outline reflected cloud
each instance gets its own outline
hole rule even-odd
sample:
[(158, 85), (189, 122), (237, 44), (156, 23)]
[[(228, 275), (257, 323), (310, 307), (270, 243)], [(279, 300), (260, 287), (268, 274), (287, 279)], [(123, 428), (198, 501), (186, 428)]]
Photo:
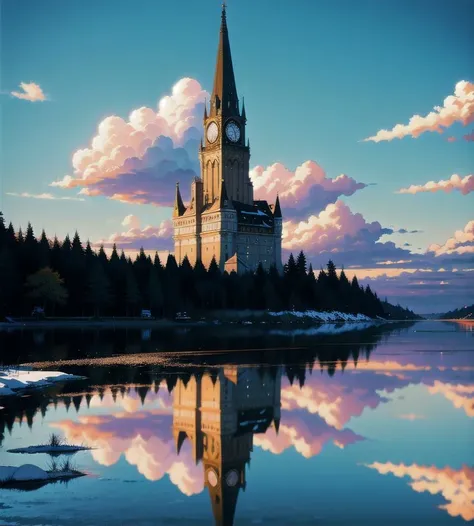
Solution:
[(461, 516), (464, 520), (469, 521), (474, 519), (474, 470), (464, 465), (460, 470), (455, 470), (448, 467), (440, 469), (433, 466), (422, 466), (415, 464), (410, 465), (375, 462), (366, 466), (377, 471), (382, 475), (391, 474), (399, 478), (407, 476), (411, 478), (410, 487), (415, 491), (419, 493), (428, 492), (433, 495), (437, 494), (441, 494), (448, 503), (438, 507), (447, 511), (450, 516), (454, 517)]
[(398, 415), (398, 418), (407, 420), (411, 421), (423, 419), (427, 418), (423, 415), (419, 415), (414, 413), (410, 413), (406, 414), (402, 414)]
[(428, 390), (431, 394), (442, 394), (458, 409), (463, 409), (468, 417), (474, 417), (474, 385), (468, 385), (444, 383), (438, 380), (435, 380), (433, 386), (429, 387)]
[(292, 447), (305, 458), (310, 458), (320, 454), (325, 444), (331, 443), (343, 450), (348, 445), (353, 444), (365, 438), (348, 429), (339, 430), (329, 425), (321, 418), (315, 415), (310, 415), (306, 414), (302, 411), (294, 411), (290, 412), (282, 411), (282, 422), (277, 433), (275, 428), (269, 429), (265, 435), (255, 435), (254, 440), (254, 444), (265, 450), (278, 455)]
[(59, 422), (53, 426), (62, 430), (68, 441), (75, 443), (83, 443), (90, 447), (94, 448), (91, 453), (95, 461), (104, 466), (110, 466), (118, 462), (123, 455), (129, 464), (136, 466), (138, 472), (151, 481), (157, 481), (168, 475), (172, 483), (184, 494), (189, 496), (203, 491), (203, 468), (195, 464), (190, 447), (183, 445), (178, 458), (172, 433), (172, 415), (166, 410), (157, 409), (132, 413), (121, 413), (105, 415), (80, 416), (76, 422), (71, 420)]

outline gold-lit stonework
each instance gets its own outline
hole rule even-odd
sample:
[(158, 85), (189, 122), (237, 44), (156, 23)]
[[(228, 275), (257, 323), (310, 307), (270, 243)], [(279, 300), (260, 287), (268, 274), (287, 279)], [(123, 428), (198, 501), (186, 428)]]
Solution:
[(204, 115), (204, 140), (200, 148), (201, 177), (196, 177), (191, 186), (191, 200), (186, 208), (177, 185), (173, 217), (175, 258), (180, 264), (186, 256), (193, 266), (199, 260), (208, 268), (214, 257), (221, 270), (240, 272), (256, 270), (260, 262), (266, 270), (273, 266), (282, 271), (281, 255), (282, 215), (278, 196), (274, 205), (262, 200), (254, 200), (253, 187), (249, 174), (250, 147), (246, 137), (246, 113), (244, 104), (240, 105), (237, 93), (229, 40), (225, 7), (222, 11), (222, 17), (214, 83), (209, 109), (206, 104)]

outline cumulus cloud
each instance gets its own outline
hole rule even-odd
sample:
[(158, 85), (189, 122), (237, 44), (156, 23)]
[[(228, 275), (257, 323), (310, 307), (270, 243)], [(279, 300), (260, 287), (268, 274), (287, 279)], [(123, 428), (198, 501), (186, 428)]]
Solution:
[(50, 193), (32, 194), (27, 192), (19, 193), (11, 192), (7, 192), (6, 195), (17, 197), (37, 199), (50, 200), (62, 200), (79, 201), (83, 201), (86, 199), (82, 198), (65, 196), (55, 196)]
[(140, 221), (138, 217), (134, 215), (130, 214), (130, 215), (126, 216), (122, 222), (122, 226), (129, 227), (129, 229), (136, 229), (140, 227)]
[(474, 190), (474, 175), (468, 175), (462, 178), (458, 174), (453, 174), (448, 180), (439, 180), (438, 182), (430, 181), (422, 185), (412, 185), (407, 188), (400, 189), (397, 193), (404, 194), (415, 194), (425, 192), (435, 192), (442, 191), (449, 193), (455, 190), (459, 191), (465, 196)]
[(111, 248), (115, 244), (119, 249), (138, 250), (142, 248), (146, 250), (161, 251), (171, 250), (173, 247), (172, 235), (173, 229), (171, 220), (164, 220), (157, 226), (148, 225), (141, 229), (139, 217), (132, 215), (127, 215), (124, 219), (121, 224), (129, 229), (121, 233), (117, 233), (111, 234), (108, 238), (99, 240), (93, 246), (104, 246), (104, 248)]
[[(176, 182), (181, 182), (183, 197), (187, 201), (191, 180), (200, 174), (198, 147), (202, 132), (202, 116), (207, 93), (195, 79), (183, 78), (173, 87), (171, 95), (165, 97), (159, 102), (157, 110), (145, 107), (133, 110), (127, 120), (117, 116), (108, 116), (98, 126), (97, 133), (92, 139), (88, 147), (77, 150), (72, 157), (73, 173), (50, 184), (64, 189), (80, 188), (80, 194), (92, 196), (103, 196), (127, 203), (150, 204), (172, 207)], [(368, 185), (343, 174), (333, 179), (329, 178), (321, 167), (313, 161), (306, 161), (292, 172), (279, 162), (267, 167), (258, 166), (251, 170), (250, 176), (254, 184), (256, 198), (274, 202), (278, 193), (287, 218), (304, 217), (309, 211), (318, 212), (341, 196), (349, 196)]]
[(62, 180), (54, 182), (51, 185), (63, 188), (82, 188), (81, 193), (88, 195), (103, 195), (119, 201), (171, 206), (173, 198), (173, 189), (176, 181), (180, 180), (185, 188), (199, 172), (199, 165), (197, 155), (198, 142), (201, 132), (204, 103), (207, 94), (196, 80), (184, 77), (173, 87), (171, 95), (163, 97), (159, 102), (157, 110), (145, 106), (132, 111), (127, 120), (117, 116), (109, 116), (99, 124), (96, 135), (91, 141), (89, 147), (77, 150), (72, 157), (74, 174), (65, 176)]
[(414, 256), (407, 250), (399, 248), (392, 242), (380, 242), (380, 238), (385, 235), (394, 233), (393, 229), (385, 228), (377, 221), (368, 223), (360, 213), (353, 213), (343, 201), (339, 200), (333, 204), (329, 204), (319, 215), (310, 215), (306, 220), (298, 221), (284, 221), (282, 246), (286, 254), (291, 251), (296, 252), (303, 249), (315, 265), (326, 264), (328, 258), (337, 259), (346, 266), (355, 265), (375, 265), (378, 261), (414, 259)]
[(426, 132), (436, 132), (441, 133), (456, 122), (460, 122), (466, 126), (474, 120), (474, 83), (463, 80), (457, 83), (454, 90), (454, 94), (445, 98), (442, 106), (435, 106), (433, 111), (424, 116), (416, 115), (411, 117), (408, 124), (397, 124), (390, 130), (383, 129), (377, 132), (376, 135), (369, 137), (363, 140), (373, 142), (390, 141), (396, 138), (401, 139), (407, 136), (415, 138)]
[(411, 479), (410, 486), (414, 491), (420, 493), (427, 492), (433, 495), (437, 494), (441, 494), (448, 503), (440, 506), (440, 509), (446, 510), (449, 515), (453, 517), (461, 516), (464, 520), (469, 521), (474, 519), (474, 470), (465, 466), (459, 470), (455, 470), (448, 467), (440, 469), (434, 466), (424, 466), (415, 464), (409, 465), (400, 464), (375, 462), (366, 466), (377, 471), (382, 475), (391, 474), (399, 478), (408, 477)]
[(446, 241), (443, 245), (437, 244), (433, 244), (429, 246), (428, 251), (430, 253), (434, 253), (435, 256), (450, 255), (456, 254), (460, 255), (465, 254), (474, 254), (474, 220), (467, 223), (463, 230), (456, 231), (453, 236)]
[(12, 91), (11, 95), (16, 98), (32, 102), (36, 102), (40, 101), (42, 102), (47, 100), (47, 98), (39, 84), (37, 84), (32, 82), (28, 83), (22, 82), (20, 84), (21, 91)]
[(257, 166), (250, 171), (250, 177), (254, 186), (254, 190), (258, 199), (267, 200), (271, 203), (275, 202), (278, 193), (286, 218), (301, 218), (306, 216), (309, 211), (318, 212), (324, 209), (328, 204), (333, 203), (342, 195), (347, 196), (353, 195), (358, 190), (365, 188), (366, 184), (358, 182), (344, 173), (333, 179), (328, 178), (322, 167), (315, 162), (309, 160), (300, 165), (293, 172), (280, 163), (276, 163), (267, 167)]
[(289, 250), (304, 248), (321, 252), (338, 252), (349, 245), (361, 245), (368, 241), (374, 242), (380, 238), (383, 234), (392, 233), (392, 229), (383, 229), (379, 222), (367, 223), (360, 213), (354, 214), (346, 204), (339, 200), (335, 204), (330, 204), (318, 215), (310, 215), (307, 220), (297, 222), (291, 221), (285, 221), (283, 225), (283, 247)]

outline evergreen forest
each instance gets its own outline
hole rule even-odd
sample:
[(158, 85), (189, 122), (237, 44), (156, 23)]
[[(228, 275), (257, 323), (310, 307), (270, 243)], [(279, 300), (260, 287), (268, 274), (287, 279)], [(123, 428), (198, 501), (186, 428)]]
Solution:
[(77, 231), (71, 241), (68, 235), (61, 242), (55, 237), (51, 242), (43, 230), (38, 240), (30, 223), (25, 232), (15, 231), (11, 223), (7, 226), (0, 211), (0, 320), (7, 316), (29, 316), (35, 307), (44, 308), (47, 316), (67, 317), (90, 316), (134, 317), (140, 315), (141, 309), (149, 309), (156, 318), (172, 318), (179, 312), (186, 311), (190, 316), (204, 315), (209, 311), (242, 309), (281, 311), (286, 310), (302, 310), (337, 311), (398, 319), (413, 319), (417, 317), (411, 311), (382, 301), (369, 285), (362, 287), (355, 276), (350, 282), (343, 269), (339, 272), (331, 260), (326, 267), (315, 271), (307, 262), (305, 254), (301, 252), (295, 257), (291, 253), (281, 275), (275, 267), (266, 272), (260, 265), (255, 273), (239, 274), (221, 272), (214, 259), (207, 270), (199, 261), (193, 268), (186, 258), (179, 266), (171, 254), (162, 262), (156, 252), (153, 259), (141, 249), (133, 261), (114, 246), (109, 256), (101, 246), (96, 252), (88, 241), (84, 246)]

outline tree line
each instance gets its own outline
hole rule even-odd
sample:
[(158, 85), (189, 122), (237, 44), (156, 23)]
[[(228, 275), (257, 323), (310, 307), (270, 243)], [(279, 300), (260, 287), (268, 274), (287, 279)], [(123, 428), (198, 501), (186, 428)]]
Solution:
[[(51, 242), (45, 232), (37, 239), (30, 222), (25, 232), (15, 231), (11, 223), (7, 227), (0, 211), (0, 316), (18, 316), (29, 314), (35, 306), (44, 307), (48, 315), (61, 316), (137, 316), (142, 309), (150, 309), (155, 317), (173, 317), (179, 311), (194, 313), (224, 309), (280, 310), (303, 310), (338, 311), (385, 317), (388, 303), (381, 301), (369, 285), (362, 287), (355, 276), (350, 282), (343, 269), (338, 273), (333, 261), (329, 261), (326, 268), (315, 272), (307, 262), (304, 252), (300, 252), (296, 258), (291, 254), (281, 275), (274, 267), (267, 271), (260, 265), (255, 273), (238, 274), (221, 272), (214, 259), (207, 270), (200, 261), (193, 268), (186, 257), (179, 266), (172, 254), (162, 261), (156, 252), (153, 259), (141, 249), (133, 261), (114, 246), (109, 257), (102, 246), (95, 252), (88, 241), (84, 246), (77, 231), (72, 240), (67, 235), (61, 243), (56, 236)], [(391, 317), (411, 318), (412, 312), (391, 305)]]

